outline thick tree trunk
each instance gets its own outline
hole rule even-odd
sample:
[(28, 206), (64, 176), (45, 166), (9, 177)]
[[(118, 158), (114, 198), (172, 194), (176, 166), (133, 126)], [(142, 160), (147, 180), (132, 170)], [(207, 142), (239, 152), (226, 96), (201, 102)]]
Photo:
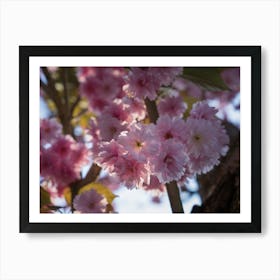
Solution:
[(231, 139), (230, 149), (225, 157), (221, 161), (220, 165), (215, 168), (210, 172), (197, 178), (200, 185), (200, 194), (203, 202), (201, 206), (193, 206), (192, 213), (240, 213), (240, 141), (239, 129), (227, 124), (227, 131)]

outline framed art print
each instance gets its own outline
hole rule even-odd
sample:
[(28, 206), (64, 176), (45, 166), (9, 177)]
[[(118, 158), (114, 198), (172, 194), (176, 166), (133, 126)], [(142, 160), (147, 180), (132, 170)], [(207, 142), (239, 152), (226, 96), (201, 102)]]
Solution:
[(261, 232), (261, 46), (19, 46), (20, 104), (20, 232)]

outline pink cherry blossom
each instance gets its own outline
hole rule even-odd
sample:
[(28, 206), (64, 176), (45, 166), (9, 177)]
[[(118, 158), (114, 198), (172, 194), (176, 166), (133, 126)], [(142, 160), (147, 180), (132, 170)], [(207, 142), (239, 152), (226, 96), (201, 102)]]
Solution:
[(185, 170), (185, 165), (187, 162), (188, 158), (183, 144), (173, 139), (169, 139), (162, 144), (162, 148), (160, 154), (155, 159), (153, 163), (153, 174), (155, 174), (159, 180), (160, 183), (167, 183), (175, 180), (179, 180), (184, 174)]
[(92, 117), (89, 121), (89, 130), (88, 128), (87, 132), (91, 137), (92, 135), (92, 138), (96, 140), (100, 140), (101, 139), (100, 136), (100, 131), (97, 124), (97, 120), (93, 118)]
[(55, 141), (53, 143), (49, 148), (41, 148), (40, 155), (40, 164), (41, 174), (45, 179), (50, 180), (58, 185), (64, 186), (80, 178), (80, 173), (81, 169), (84, 165), (88, 163), (89, 158), (90, 154), (88, 150), (85, 145), (81, 143), (77, 143), (71, 136), (67, 135), (68, 136), (62, 136)]
[(99, 130), (96, 119), (91, 118), (89, 122), (89, 126), (88, 130), (86, 130), (87, 135), (91, 141), (92, 147), (91, 152), (92, 150), (92, 155), (95, 157), (99, 152), (99, 146), (101, 142), (100, 130)]
[(88, 101), (89, 101), (90, 108), (96, 115), (100, 115), (104, 109), (104, 108), (110, 104), (110, 100), (107, 99), (102, 96), (99, 96), (98, 95), (94, 96), (88, 97)]
[(125, 130), (126, 130), (126, 125), (118, 120), (118, 119), (109, 115), (103, 115), (99, 117), (98, 118), (98, 126), (100, 133), (101, 139), (104, 141), (109, 141), (113, 139), (116, 139), (121, 132)]
[(215, 156), (208, 154), (210, 155), (200, 155), (196, 157), (190, 155), (190, 169), (193, 173), (200, 174), (204, 174), (212, 170), (214, 166), (219, 164), (220, 163), (218, 154)]
[(147, 126), (139, 124), (134, 124), (136, 125), (131, 126), (129, 131), (120, 134), (119, 138), (118, 136), (118, 141), (130, 154), (134, 156), (139, 160), (145, 161), (150, 152), (150, 148), (152, 148), (152, 146), (150, 146), (150, 142), (152, 141), (149, 126)]
[(162, 115), (166, 114), (172, 117), (179, 116), (177, 117), (182, 117), (187, 108), (187, 104), (183, 101), (182, 97), (178, 96), (168, 96), (165, 98), (160, 100), (158, 107), (159, 114)]
[(54, 173), (52, 174), (56, 183), (59, 185), (67, 185), (76, 180), (80, 178), (80, 172), (81, 168), (79, 168), (80, 166), (76, 164), (74, 165), (73, 165), (66, 159), (60, 159), (62, 160), (57, 160), (56, 164), (55, 162), (56, 169)]
[(187, 124), (188, 132), (187, 143), (188, 153), (196, 157), (200, 156), (201, 155), (212, 154), (216, 149), (217, 140), (217, 136), (213, 129), (215, 129), (212, 122), (207, 120), (203, 120), (203, 119), (200, 120), (189, 118), (186, 123)]
[(179, 141), (184, 142), (186, 138), (187, 134), (187, 128), (185, 123), (182, 119), (177, 117), (173, 118), (168, 115), (164, 115), (159, 117), (156, 124), (153, 129), (153, 134), (160, 142), (163, 141), (170, 139), (175, 139)]
[(89, 158), (91, 157), (91, 154), (87, 147), (82, 143), (75, 143), (72, 147), (71, 153), (68, 156), (68, 158), (69, 162), (74, 163), (73, 169), (77, 171), (75, 172), (79, 172), (81, 171), (81, 167), (85, 165), (89, 162)]
[(122, 183), (129, 189), (137, 188), (141, 188), (142, 187), (144, 183), (149, 184), (150, 180), (150, 168), (148, 164), (141, 161), (139, 161), (133, 157), (129, 155), (124, 155), (126, 156), (122, 156), (121, 160), (118, 160), (115, 166), (114, 170), (117, 175)]
[(89, 74), (88, 73), (80, 78), (80, 94), (88, 99), (92, 110), (97, 112), (101, 112), (105, 106), (109, 105), (111, 101), (115, 98), (122, 98), (123, 94), (122, 88), (124, 83), (123, 78), (123, 74), (122, 76), (123, 70), (120, 68), (104, 68), (100, 67), (98, 68), (90, 69)]
[(225, 130), (219, 121), (214, 121), (202, 119), (198, 119), (188, 118), (187, 122), (188, 134), (186, 145), (188, 154), (190, 158), (191, 170), (196, 173), (207, 172), (219, 163), (220, 156), (225, 155), (228, 149), (229, 138)]
[(158, 178), (154, 175), (151, 175), (150, 178), (150, 184), (145, 184), (144, 183), (143, 188), (148, 191), (153, 191), (164, 192), (165, 190), (165, 186), (164, 184), (159, 182)]
[(216, 125), (216, 130), (218, 142), (218, 146), (221, 147), (222, 147), (219, 151), (222, 156), (225, 156), (229, 149), (229, 142), (230, 140), (226, 130), (223, 125), (222, 125), (220, 120), (219, 120), (214, 123), (215, 127)]
[(104, 198), (93, 189), (91, 189), (91, 190), (83, 192), (75, 197), (73, 202), (74, 208), (78, 211), (82, 213), (104, 213), (105, 211), (106, 202), (105, 202)]
[(80, 93), (84, 96), (89, 98), (94, 95), (95, 91), (96, 78), (93, 76), (85, 76), (84, 80), (85, 81), (81, 82), (80, 89)]
[(111, 142), (102, 142), (99, 147), (99, 152), (96, 158), (95, 157), (95, 162), (105, 169), (109, 171), (109, 172), (113, 172), (118, 161), (122, 160), (122, 156), (126, 153), (126, 151), (123, 146), (122, 146), (117, 142), (114, 140), (109, 141)]
[(190, 113), (190, 117), (196, 119), (215, 120), (217, 120), (216, 116), (215, 116), (218, 111), (218, 110), (213, 107), (211, 107), (209, 106), (207, 101), (201, 101), (203, 102), (198, 102), (194, 104)]
[(65, 158), (68, 157), (69, 153), (72, 149), (74, 149), (76, 143), (73, 138), (69, 135), (68, 135), (61, 137), (54, 142), (50, 150), (56, 154), (56, 156), (63, 158), (64, 156)]
[(114, 70), (112, 69), (109, 70), (108, 68), (105, 70), (99, 70), (98, 74), (95, 80), (95, 92), (99, 95), (103, 95), (105, 99), (106, 98), (113, 98), (118, 97), (121, 92), (122, 92), (123, 81), (121, 76), (118, 76), (114, 74)]
[(171, 84), (175, 78), (177, 76), (183, 73), (183, 68), (181, 67), (151, 67), (149, 68), (151, 73), (159, 83), (160, 85), (167, 86)]
[(88, 76), (96, 76), (96, 69), (93, 67), (78, 67), (77, 70), (77, 75), (78, 79), (80, 82), (84, 82)]
[(61, 136), (62, 132), (62, 125), (55, 120), (57, 119), (41, 119), (40, 122), (40, 144), (43, 145), (48, 143), (50, 144), (54, 141), (59, 137)]
[(115, 99), (114, 102), (110, 103), (109, 105), (105, 107), (102, 113), (102, 115), (109, 115), (117, 119), (121, 122), (125, 122), (123, 121), (129, 122), (131, 121), (130, 114), (130, 112), (122, 101), (121, 99)]
[(116, 175), (110, 174), (107, 175), (107, 176), (100, 178), (99, 178), (97, 182), (102, 184), (109, 188), (112, 191), (114, 191), (120, 188), (120, 185), (121, 183), (119, 179)]
[(127, 85), (124, 87), (129, 96), (130, 94), (139, 98), (148, 98), (153, 101), (157, 96), (157, 92), (161, 86), (167, 86), (171, 84), (175, 78), (177, 76), (182, 73), (182, 67), (133, 67), (129, 73), (127, 79)]
[(134, 96), (138, 98), (149, 98), (150, 100), (154, 100), (157, 96), (157, 92), (160, 86), (160, 82), (155, 77), (151, 71), (149, 71), (149, 68), (140, 68), (134, 67), (136, 68), (132, 68), (127, 78), (127, 84), (125, 88), (126, 92), (130, 95)]
[(51, 152), (50, 154), (49, 149), (47, 149), (41, 148), (40, 153), (40, 175), (48, 179), (50, 176), (51, 178), (53, 173), (54, 175), (56, 171), (56, 155), (53, 153)]
[(133, 120), (139, 121), (143, 120), (146, 116), (146, 108), (144, 103), (143, 100), (126, 96), (122, 99), (122, 101), (126, 106), (128, 112), (129, 110), (129, 113)]
[(65, 186), (79, 178), (79, 174), (73, 169), (66, 160), (57, 158), (57, 155), (50, 149), (45, 150), (41, 151), (40, 158), (40, 170), (41, 176), (42, 176), (46, 179), (51, 181), (58, 185), (62, 185)]
[(187, 164), (184, 166), (185, 170), (183, 175), (177, 182), (178, 186), (185, 186), (185, 184), (188, 178), (189, 178), (193, 177), (195, 172), (192, 170), (191, 169), (191, 159), (188, 159)]
[(173, 87), (178, 90), (178, 91), (183, 92), (188, 96), (198, 99), (201, 99), (202, 95), (202, 88), (192, 82), (187, 80), (183, 78), (176, 78), (173, 83)]

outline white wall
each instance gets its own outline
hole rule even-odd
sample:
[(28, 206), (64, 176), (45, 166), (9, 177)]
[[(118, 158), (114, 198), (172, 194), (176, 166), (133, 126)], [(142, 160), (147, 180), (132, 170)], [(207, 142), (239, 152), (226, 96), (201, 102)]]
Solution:
[[(1, 165), (0, 184), (0, 279), (35, 279), (205, 279), (280, 279), (279, 212), (279, 110), (279, 50), (279, 22), (280, 2), (276, 0), (194, 1), (105, 1), (13, 1), (1, 0), (0, 5), (1, 10), (0, 19), (1, 64), (0, 99), (1, 142), (0, 161)], [(18, 45), (44, 45), (52, 45), (183, 45), (263, 45), (262, 103), (263, 125), (263, 180), (263, 234), (55, 234), (19, 234), (19, 216), (18, 201), (19, 197), (18, 146)]]

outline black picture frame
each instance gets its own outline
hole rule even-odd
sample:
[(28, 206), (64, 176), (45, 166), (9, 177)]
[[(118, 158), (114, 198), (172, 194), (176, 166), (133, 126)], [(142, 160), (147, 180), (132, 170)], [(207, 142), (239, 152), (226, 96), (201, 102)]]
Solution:
[[(20, 226), (19, 228), (21, 233), (52, 233), (64, 233), (77, 232), (84, 233), (88, 232), (93, 233), (188, 233), (203, 233), (218, 232), (222, 233), (247, 232), (252, 232), (257, 233), (261, 232), (261, 46), (19, 46), (19, 87), (20, 106), (19, 110), (20, 122)], [(33, 56), (113, 56), (246, 56), (251, 58), (251, 159), (251, 177), (251, 223), (54, 223), (33, 223), (29, 221), (29, 112), (29, 58)]]

